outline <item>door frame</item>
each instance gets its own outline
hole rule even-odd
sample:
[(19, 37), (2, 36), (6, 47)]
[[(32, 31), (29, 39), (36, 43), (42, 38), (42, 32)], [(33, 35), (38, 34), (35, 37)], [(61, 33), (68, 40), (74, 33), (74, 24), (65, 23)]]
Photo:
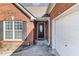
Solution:
[(38, 22), (37, 23), (37, 41), (38, 39), (38, 24), (41, 22), (43, 22), (44, 24), (44, 39), (45, 41), (45, 22), (44, 21), (40, 21)]

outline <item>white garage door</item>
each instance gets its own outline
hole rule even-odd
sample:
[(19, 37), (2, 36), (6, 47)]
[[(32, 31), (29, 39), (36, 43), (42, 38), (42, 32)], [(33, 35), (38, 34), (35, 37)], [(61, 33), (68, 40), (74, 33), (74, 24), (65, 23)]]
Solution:
[[(57, 20), (55, 22), (53, 20), (54, 24), (51, 25), (53, 26), (52, 29), (53, 30), (52, 35), (54, 35), (54, 37), (53, 37), (52, 41), (53, 41), (53, 44), (54, 46), (53, 47), (56, 48), (56, 49), (60, 55), (79, 55), (79, 11), (76, 12), (75, 13), (70, 14), (62, 18)], [(55, 27), (53, 28), (53, 27)], [(53, 40), (54, 40), (54, 41)]]

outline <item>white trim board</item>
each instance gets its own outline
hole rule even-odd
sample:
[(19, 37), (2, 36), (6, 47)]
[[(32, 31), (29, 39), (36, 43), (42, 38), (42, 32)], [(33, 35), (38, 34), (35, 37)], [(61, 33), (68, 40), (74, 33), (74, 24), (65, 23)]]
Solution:
[(5, 21), (3, 21), (3, 40), (5, 40)]

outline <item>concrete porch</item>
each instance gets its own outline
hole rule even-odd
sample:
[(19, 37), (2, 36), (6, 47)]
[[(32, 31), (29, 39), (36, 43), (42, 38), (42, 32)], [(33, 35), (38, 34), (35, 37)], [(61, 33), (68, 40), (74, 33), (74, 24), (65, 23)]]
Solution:
[(53, 50), (54, 52), (52, 54), (52, 49), (48, 46), (47, 41), (48, 40), (45, 40), (41, 41), (37, 41), (37, 44), (34, 45), (27, 48), (28, 47), (23, 48), (22, 50), (18, 51), (19, 49), (18, 47), (17, 51), (16, 51), (10, 56), (56, 56), (56, 52), (55, 51), (57, 50)]

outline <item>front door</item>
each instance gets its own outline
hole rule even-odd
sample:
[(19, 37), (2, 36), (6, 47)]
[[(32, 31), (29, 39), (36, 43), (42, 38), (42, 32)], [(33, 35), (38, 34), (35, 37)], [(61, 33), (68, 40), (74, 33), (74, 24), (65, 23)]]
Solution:
[(38, 30), (38, 40), (44, 40), (44, 22), (38, 22), (38, 26), (37, 24), (38, 28), (37, 26)]

